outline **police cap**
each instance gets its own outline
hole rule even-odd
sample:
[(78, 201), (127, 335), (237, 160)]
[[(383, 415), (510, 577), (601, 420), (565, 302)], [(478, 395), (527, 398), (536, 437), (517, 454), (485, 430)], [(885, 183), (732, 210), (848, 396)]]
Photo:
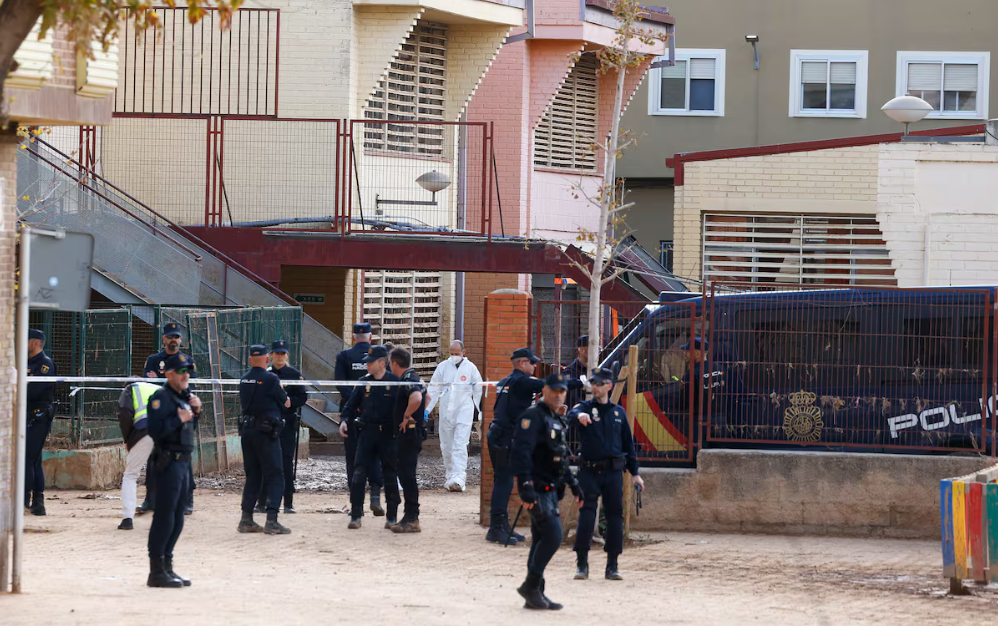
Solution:
[(252, 357), (264, 356), (270, 353), (268, 349), (265, 345), (258, 344), (250, 346), (249, 356)]
[(163, 328), (163, 336), (168, 337), (182, 337), (182, 333), (179, 325), (175, 323), (167, 323)]
[(165, 360), (164, 369), (166, 372), (175, 371), (182, 369), (194, 370), (194, 361), (187, 355), (178, 351), (178, 353), (170, 356)]
[(370, 323), (358, 323), (353, 325), (353, 334), (359, 334), (357, 335), (365, 334), (369, 334), (373, 331)]
[(364, 363), (371, 363), (380, 359), (384, 359), (388, 358), (389, 354), (387, 347), (383, 346), (372, 346), (363, 360)]
[(38, 329), (29, 329), (28, 336), (29, 339), (39, 340), (44, 342), (46, 339), (45, 333)]
[(515, 350), (509, 359), (514, 360), (526, 358), (535, 364), (542, 360), (536, 356), (529, 347), (525, 347)]
[(282, 340), (277, 340), (272, 343), (271, 352), (278, 353), (288, 353), (289, 351), (287, 347), (286, 341)]
[(700, 337), (693, 337), (689, 342), (682, 347), (682, 350), (699, 350), (703, 349), (702, 344), (704, 343)]
[(545, 380), (545, 385), (552, 390), (567, 390), (568, 386), (566, 377), (561, 374), (550, 374)]
[(588, 335), (583, 335), (578, 338), (576, 343), (576, 347), (587, 347), (589, 343), (589, 339)]
[(612, 371), (607, 368), (597, 368), (593, 370), (590, 380), (593, 384), (601, 384), (609, 382), (613, 382), (614, 378)]

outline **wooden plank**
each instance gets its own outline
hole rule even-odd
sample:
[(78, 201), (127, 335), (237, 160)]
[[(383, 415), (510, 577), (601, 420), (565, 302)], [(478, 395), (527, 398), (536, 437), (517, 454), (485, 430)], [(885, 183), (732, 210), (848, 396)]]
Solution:
[(967, 527), (966, 504), (966, 482), (953, 481), (952, 486), (952, 499), (954, 542), (954, 562), (955, 566), (954, 577), (961, 580), (968, 579), (967, 556)]
[(940, 485), (940, 508), (942, 535), (942, 549), (944, 577), (953, 578), (955, 573), (954, 531), (953, 508), (952, 481), (947, 480), (941, 480)]
[(967, 507), (968, 541), (971, 560), (971, 571), (973, 579), (977, 582), (986, 582), (985, 575), (985, 557), (982, 539), (982, 484), (974, 482), (968, 484)]
[(986, 536), (985, 543), (987, 554), (987, 564), (990, 582), (998, 582), (998, 484), (990, 483), (983, 487), (984, 491), (984, 514), (985, 518), (984, 527)]

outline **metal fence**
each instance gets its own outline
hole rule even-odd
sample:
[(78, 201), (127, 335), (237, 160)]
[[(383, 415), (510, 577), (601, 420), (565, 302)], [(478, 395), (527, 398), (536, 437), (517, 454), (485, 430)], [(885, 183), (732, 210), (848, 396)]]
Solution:
[[(214, 309), (174, 308), (151, 306), (97, 309), (79, 313), (32, 311), (30, 323), (47, 334), (46, 352), (52, 357), (60, 376), (118, 376), (141, 375), (147, 356), (161, 350), (160, 328), (169, 321), (179, 324), (185, 333), (182, 350), (194, 358), (199, 378), (239, 378), (245, 372), (249, 346), (282, 338), (290, 345), (293, 367), (301, 366), (302, 310), (297, 307), (269, 307)], [(116, 409), (121, 385), (88, 383), (79, 385), (56, 384), (54, 433), (47, 444), (51, 447), (71, 449), (113, 444), (121, 441)], [(198, 429), (199, 469), (202, 473), (226, 469), (225, 435), (234, 433), (240, 412), (237, 389), (215, 385), (211, 388), (199, 389), (195, 381), (194, 390), (202, 392), (204, 407)]]

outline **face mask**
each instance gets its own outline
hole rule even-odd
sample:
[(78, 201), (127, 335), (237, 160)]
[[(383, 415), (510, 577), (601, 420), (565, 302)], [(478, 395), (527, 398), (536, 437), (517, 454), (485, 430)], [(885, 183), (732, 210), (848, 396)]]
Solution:
[(457, 366), (462, 362), (463, 358), (463, 357), (459, 356), (455, 356), (453, 355), (449, 357), (450, 362), (456, 366)]

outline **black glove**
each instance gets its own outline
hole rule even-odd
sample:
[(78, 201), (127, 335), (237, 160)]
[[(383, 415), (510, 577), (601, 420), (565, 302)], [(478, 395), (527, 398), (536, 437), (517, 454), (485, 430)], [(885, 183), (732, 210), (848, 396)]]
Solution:
[(521, 501), (527, 504), (534, 504), (537, 500), (537, 495), (532, 482), (527, 482), (521, 485), (520, 485), (518, 490)]
[(582, 489), (577, 481), (570, 484), (569, 485), (570, 490), (576, 498), (581, 500), (585, 497)]

